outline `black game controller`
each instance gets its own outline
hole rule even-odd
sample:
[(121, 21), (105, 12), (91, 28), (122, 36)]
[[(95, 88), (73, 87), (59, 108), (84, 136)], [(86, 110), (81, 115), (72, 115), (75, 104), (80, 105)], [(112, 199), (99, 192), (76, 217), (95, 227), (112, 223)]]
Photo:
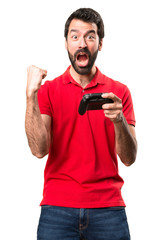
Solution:
[(102, 105), (108, 103), (113, 103), (113, 100), (108, 98), (103, 98), (101, 95), (104, 93), (92, 93), (88, 94), (85, 94), (82, 99), (79, 106), (79, 114), (82, 115), (87, 111), (85, 110), (98, 110), (102, 109)]

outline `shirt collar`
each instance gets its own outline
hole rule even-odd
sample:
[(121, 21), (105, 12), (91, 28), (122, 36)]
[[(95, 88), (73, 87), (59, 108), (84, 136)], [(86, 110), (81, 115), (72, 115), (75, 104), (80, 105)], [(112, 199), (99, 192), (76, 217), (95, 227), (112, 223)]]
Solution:
[[(98, 84), (105, 84), (105, 77), (100, 71), (96, 66), (96, 68), (97, 70), (95, 75), (91, 81), (86, 87), (87, 88), (93, 87), (97, 85)], [(66, 84), (72, 83), (78, 85), (79, 85), (72, 77), (70, 73), (70, 71), (69, 71), (71, 66), (70, 65), (64, 73), (63, 76), (63, 83)]]

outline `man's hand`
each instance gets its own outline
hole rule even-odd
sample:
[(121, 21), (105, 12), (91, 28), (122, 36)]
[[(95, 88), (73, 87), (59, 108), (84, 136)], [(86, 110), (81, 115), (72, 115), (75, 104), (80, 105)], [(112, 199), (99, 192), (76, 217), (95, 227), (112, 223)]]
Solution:
[(104, 113), (106, 117), (110, 119), (114, 124), (115, 133), (116, 151), (119, 156), (121, 160), (126, 166), (130, 166), (134, 162), (136, 158), (137, 148), (137, 144), (134, 126), (128, 125), (128, 124), (123, 114), (122, 109), (123, 108), (121, 99), (112, 93), (105, 93), (101, 95), (103, 96), (101, 97), (113, 99), (114, 103), (109, 104), (105, 104), (101, 107), (104, 109)]
[(106, 93), (102, 94), (102, 97), (105, 98), (109, 98), (113, 100), (113, 103), (109, 104), (103, 104), (102, 107), (104, 109), (104, 113), (106, 117), (110, 119), (113, 123), (116, 123), (122, 121), (123, 115), (122, 110), (123, 108), (121, 99), (117, 97), (117, 96), (112, 93)]
[(43, 114), (41, 115), (38, 102), (37, 93), (40, 87), (41, 87), (42, 79), (47, 76), (47, 71), (32, 65), (32, 66), (28, 67), (27, 72), (27, 87), (26, 91), (27, 97), (27, 104), (25, 122), (25, 127), (29, 145), (32, 153), (33, 153), (36, 157), (41, 158), (47, 154), (48, 154), (50, 145), (51, 137), (50, 133), (51, 125), (51, 117), (47, 115)]
[(47, 75), (47, 71), (39, 68), (35, 66), (32, 65), (27, 68), (27, 87), (26, 92), (27, 96), (30, 96), (38, 91), (41, 85), (42, 81), (42, 79), (46, 77)]

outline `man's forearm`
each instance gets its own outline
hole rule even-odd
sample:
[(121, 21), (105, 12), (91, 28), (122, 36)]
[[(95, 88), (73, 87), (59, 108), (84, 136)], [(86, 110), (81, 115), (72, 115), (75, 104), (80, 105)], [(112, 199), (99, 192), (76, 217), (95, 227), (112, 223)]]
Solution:
[(122, 117), (121, 121), (114, 123), (115, 130), (116, 144), (116, 150), (118, 155), (123, 163), (127, 166), (129, 166), (134, 163), (135, 159), (136, 159), (137, 149), (137, 143), (134, 130), (134, 127), (129, 125), (128, 124), (123, 114)]
[(25, 122), (25, 127), (29, 145), (32, 153), (36, 156), (36, 157), (41, 158), (47, 154), (49, 149), (49, 142), (48, 133), (44, 123), (41, 116), (38, 103), (37, 94), (38, 93), (36, 93), (31, 96), (27, 96), (27, 104)]

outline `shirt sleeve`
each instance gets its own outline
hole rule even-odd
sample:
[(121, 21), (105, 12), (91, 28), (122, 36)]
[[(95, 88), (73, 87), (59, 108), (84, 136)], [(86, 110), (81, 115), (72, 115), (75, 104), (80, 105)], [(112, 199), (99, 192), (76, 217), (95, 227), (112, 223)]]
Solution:
[(136, 124), (135, 116), (134, 111), (133, 103), (130, 91), (127, 86), (126, 89), (126, 90), (122, 100), (123, 108), (123, 113), (126, 119), (128, 124), (135, 126)]
[(39, 107), (41, 114), (45, 114), (51, 116), (52, 118), (51, 106), (49, 98), (49, 81), (46, 81), (44, 85), (41, 85), (41, 86), (38, 92), (38, 99)]

